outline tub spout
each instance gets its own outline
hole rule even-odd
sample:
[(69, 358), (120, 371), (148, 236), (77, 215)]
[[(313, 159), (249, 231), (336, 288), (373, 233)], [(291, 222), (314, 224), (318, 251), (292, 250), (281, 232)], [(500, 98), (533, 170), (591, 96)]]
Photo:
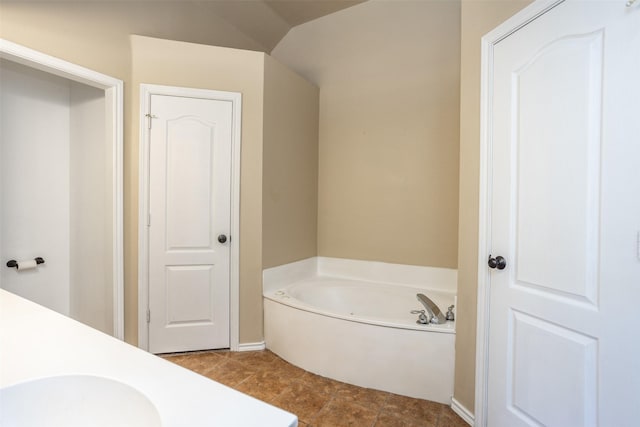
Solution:
[(420, 301), (424, 307), (427, 314), (426, 315), (430, 322), (430, 323), (441, 324), (445, 323), (446, 319), (444, 315), (438, 307), (433, 301), (423, 294), (419, 293), (418, 292), (417, 297), (418, 301)]

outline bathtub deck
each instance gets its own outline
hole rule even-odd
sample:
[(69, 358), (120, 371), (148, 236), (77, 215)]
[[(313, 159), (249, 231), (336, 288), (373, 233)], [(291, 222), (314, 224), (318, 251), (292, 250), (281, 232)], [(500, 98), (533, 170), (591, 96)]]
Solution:
[(355, 427), (363, 426), (388, 427), (398, 426), (417, 427), (468, 427), (468, 425), (446, 405), (350, 385), (312, 374), (290, 364), (266, 349), (265, 351), (239, 352), (218, 351), (165, 356), (166, 359), (250, 395), (296, 414), (299, 418), (301, 426), (328, 426), (333, 427), (347, 425)]

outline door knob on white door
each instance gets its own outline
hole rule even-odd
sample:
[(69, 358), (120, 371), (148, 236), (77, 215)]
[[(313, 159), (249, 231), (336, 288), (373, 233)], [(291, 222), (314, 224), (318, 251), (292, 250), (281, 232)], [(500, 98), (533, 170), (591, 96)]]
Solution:
[(489, 267), (493, 269), (497, 268), (499, 270), (503, 270), (506, 266), (506, 260), (505, 258), (501, 256), (496, 256), (498, 257), (494, 258), (490, 255), (489, 254), (488, 265)]
[(218, 236), (218, 242), (222, 244), (224, 244), (227, 240), (227, 236), (223, 234), (222, 234)]

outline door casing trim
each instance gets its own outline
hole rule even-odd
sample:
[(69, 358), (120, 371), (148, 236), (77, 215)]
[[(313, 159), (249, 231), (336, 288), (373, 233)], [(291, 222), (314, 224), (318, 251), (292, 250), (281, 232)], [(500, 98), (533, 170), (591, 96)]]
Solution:
[(475, 392), (474, 426), (487, 427), (488, 395), (488, 384), (490, 313), (490, 282), (487, 261), (491, 248), (490, 228), (491, 222), (491, 204), (492, 196), (490, 182), (492, 170), (491, 160), (493, 131), (492, 127), (493, 115), (492, 107), (493, 103), (492, 95), (493, 91), (493, 62), (494, 48), (499, 42), (565, 1), (566, 0), (537, 0), (481, 38), (481, 109), (480, 120), (481, 124), (480, 145), (478, 245), (477, 275), (478, 279), (476, 341)]
[(124, 239), (123, 206), (124, 181), (123, 154), (123, 81), (67, 61), (46, 54), (12, 42), (4, 39), (0, 39), (0, 59), (5, 59), (41, 71), (103, 90), (106, 105), (105, 114), (106, 133), (105, 142), (111, 145), (112, 156), (112, 171), (113, 175), (111, 184), (112, 192), (112, 266), (113, 282), (112, 286), (113, 304), (113, 337), (124, 341), (124, 266), (123, 243)]
[(149, 213), (149, 139), (150, 135), (145, 116), (149, 111), (151, 95), (161, 95), (227, 101), (232, 103), (231, 213), (230, 236), (230, 292), (229, 323), (230, 350), (239, 351), (239, 268), (240, 240), (239, 236), (240, 204), (240, 170), (241, 148), (241, 93), (203, 89), (145, 84), (140, 84), (140, 119), (139, 193), (138, 238), (138, 348), (148, 351), (149, 345), (149, 337), (147, 319), (147, 315), (149, 299), (149, 229), (146, 224)]

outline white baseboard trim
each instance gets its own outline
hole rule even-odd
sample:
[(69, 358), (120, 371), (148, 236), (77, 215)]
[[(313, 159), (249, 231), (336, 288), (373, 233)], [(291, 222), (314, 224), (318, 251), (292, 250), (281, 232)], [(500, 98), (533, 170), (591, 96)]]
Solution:
[(471, 426), (475, 425), (474, 424), (474, 415), (465, 407), (458, 401), (454, 398), (451, 399), (451, 409), (458, 415), (466, 422)]
[(237, 351), (241, 352), (246, 351), (256, 351), (265, 350), (266, 346), (265, 341), (260, 341), (262, 342), (248, 343), (239, 343)]

